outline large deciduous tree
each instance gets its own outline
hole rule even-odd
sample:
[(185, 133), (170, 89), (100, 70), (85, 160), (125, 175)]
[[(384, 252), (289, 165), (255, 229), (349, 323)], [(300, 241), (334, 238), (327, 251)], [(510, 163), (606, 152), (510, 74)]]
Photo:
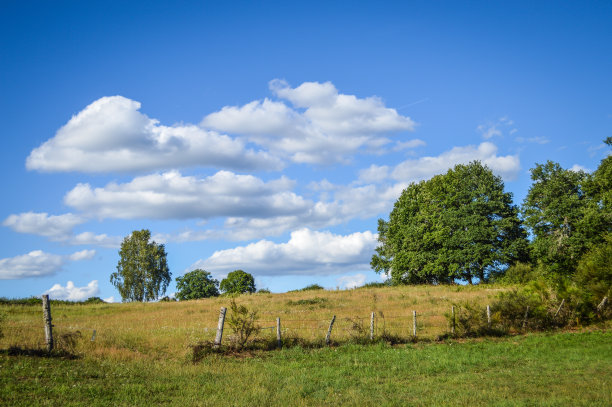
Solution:
[(180, 277), (176, 277), (176, 284), (177, 290), (176, 297), (179, 301), (212, 297), (219, 295), (219, 283), (216, 279), (212, 278), (211, 273), (200, 269), (196, 269)]
[(527, 252), (526, 234), (518, 218), (518, 209), (512, 203), (512, 195), (504, 191), (503, 181), (479, 162), (475, 161), (467, 165), (457, 165), (445, 174), (436, 176), (429, 180), (411, 184), (403, 192), (395, 204), (388, 221), (379, 220), (379, 245), (370, 263), (375, 271), (389, 274), (395, 284), (440, 283), (450, 283), (460, 279), (472, 283), (475, 278), (486, 282), (492, 274), (503, 272), (507, 265), (526, 258)]
[(229, 294), (256, 293), (256, 291), (254, 279), (252, 275), (241, 270), (235, 270), (227, 275), (227, 277), (221, 281), (220, 288), (224, 293)]
[[(602, 160), (596, 171), (592, 174), (562, 168), (558, 163), (549, 161), (544, 164), (537, 164), (531, 171), (532, 185), (523, 203), (522, 212), (525, 224), (533, 234), (532, 246), (534, 258), (538, 263), (542, 264), (549, 274), (560, 276), (571, 276), (575, 271), (581, 257), (590, 249), (605, 242), (605, 235), (612, 232), (612, 156), (608, 156)], [(612, 146), (612, 138), (608, 137), (606, 144)]]
[(119, 290), (123, 302), (156, 300), (159, 296), (164, 294), (171, 278), (166, 258), (166, 253), (164, 245), (151, 240), (150, 230), (133, 231), (131, 235), (124, 238), (119, 253), (120, 257), (117, 267), (117, 272), (111, 273), (110, 282)]

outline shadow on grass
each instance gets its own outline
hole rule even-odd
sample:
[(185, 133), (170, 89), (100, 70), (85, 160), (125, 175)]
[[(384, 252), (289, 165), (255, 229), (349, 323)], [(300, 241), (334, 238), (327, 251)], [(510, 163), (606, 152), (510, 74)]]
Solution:
[(56, 350), (48, 351), (43, 349), (37, 348), (24, 348), (16, 346), (12, 346), (7, 349), (0, 349), (0, 354), (11, 356), (25, 356), (45, 358), (56, 358), (74, 360), (79, 359), (82, 357), (76, 354), (63, 350)]

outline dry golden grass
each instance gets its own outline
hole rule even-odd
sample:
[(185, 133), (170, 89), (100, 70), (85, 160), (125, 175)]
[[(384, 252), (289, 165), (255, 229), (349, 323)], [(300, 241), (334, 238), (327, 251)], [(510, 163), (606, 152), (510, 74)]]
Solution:
[[(260, 338), (271, 338), (275, 333), (276, 318), (280, 317), (284, 337), (300, 338), (311, 343), (324, 340), (331, 317), (337, 315), (331, 339), (338, 342), (369, 335), (370, 313), (376, 312), (376, 335), (388, 334), (405, 338), (412, 336), (412, 310), (417, 312), (419, 339), (433, 339), (448, 332), (448, 322), (444, 315), (450, 312), (451, 306), (468, 300), (485, 305), (498, 292), (507, 288), (484, 286), (418, 286), (367, 288), (335, 291), (320, 290), (275, 294), (243, 295), (235, 298), (236, 303), (258, 312), (258, 325), (262, 327)], [(220, 307), (229, 307), (232, 298), (220, 297), (208, 299), (180, 302), (74, 305), (53, 305), (52, 312), (55, 336), (63, 347), (73, 347), (72, 351), (93, 356), (120, 360), (182, 358), (189, 354), (189, 346), (200, 341), (211, 341), (215, 335)], [(15, 346), (25, 348), (42, 348), (44, 337), (41, 309), (37, 306), (10, 305), (0, 307), (8, 315), (4, 325), (5, 338), (0, 339), (0, 349)], [(224, 343), (231, 333), (226, 323)], [(78, 340), (70, 342), (76, 332), (80, 333)], [(92, 342), (92, 336), (94, 329), (97, 334)]]

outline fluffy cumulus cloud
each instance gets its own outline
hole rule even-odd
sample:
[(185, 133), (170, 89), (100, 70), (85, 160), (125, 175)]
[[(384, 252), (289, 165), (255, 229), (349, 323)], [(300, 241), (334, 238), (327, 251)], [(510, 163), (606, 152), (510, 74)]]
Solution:
[[(332, 83), (306, 82), (295, 88), (291, 88), (286, 82), (279, 80), (272, 80), (269, 87), (281, 101), (268, 100), (254, 101), (241, 106), (227, 106), (203, 119), (201, 126), (225, 132), (247, 136), (252, 142), (266, 147), (275, 153), (288, 156), (293, 162), (323, 164), (346, 161), (351, 155), (360, 150), (375, 150), (390, 142), (386, 135), (394, 133), (413, 130), (416, 124), (408, 117), (398, 114), (396, 110), (385, 106), (382, 100), (376, 97), (358, 98), (353, 95), (340, 94)], [(288, 106), (285, 101), (291, 102), (292, 106)]]
[(357, 287), (364, 285), (366, 278), (366, 274), (357, 273), (359, 274), (342, 276), (337, 279), (338, 286), (342, 288), (349, 289)]
[(55, 284), (43, 294), (48, 294), (51, 299), (74, 301), (82, 301), (94, 296), (98, 296), (100, 292), (97, 280), (93, 280), (84, 287), (76, 287), (72, 281), (68, 281), (65, 287), (60, 284)]
[(76, 235), (72, 232), (74, 227), (88, 221), (84, 217), (76, 215), (70, 213), (61, 215), (50, 215), (43, 213), (25, 212), (27, 213), (13, 214), (9, 216), (4, 220), (3, 225), (8, 227), (19, 233), (24, 233), (47, 237), (51, 240), (74, 245), (90, 245), (113, 248), (119, 247), (122, 238), (117, 236), (109, 236), (105, 234), (95, 234), (91, 232), (83, 232)]
[(38, 235), (48, 237), (52, 240), (58, 241), (67, 239), (72, 235), (72, 231), (74, 227), (85, 222), (84, 218), (70, 213), (61, 215), (49, 215), (46, 213), (25, 212), (27, 213), (15, 214), (11, 215), (4, 220), (3, 225), (9, 227), (15, 231), (21, 233), (25, 233)]
[(74, 171), (91, 173), (145, 171), (197, 166), (238, 169), (279, 169), (282, 164), (279, 160), (262, 151), (256, 151), (246, 148), (243, 142), (194, 125), (184, 125), (166, 126), (140, 112), (140, 103), (121, 96), (99, 98), (70, 119), (63, 127), (58, 130), (55, 136), (32, 151), (26, 161), (26, 167), (31, 170), (50, 171)]
[(434, 175), (442, 173), (458, 164), (466, 164), (471, 161), (478, 160), (489, 167), (493, 172), (507, 180), (512, 180), (516, 178), (520, 170), (520, 161), (518, 155), (510, 155), (502, 156), (498, 155), (498, 150), (497, 146), (489, 142), (484, 142), (477, 146), (473, 146), (455, 147), (437, 156), (422, 157), (417, 159), (406, 160), (395, 167), (391, 175), (394, 179), (406, 182), (412, 182), (430, 178)]
[(84, 250), (67, 256), (63, 256), (44, 252), (40, 250), (35, 250), (23, 255), (19, 255), (11, 258), (0, 259), (0, 279), (16, 279), (32, 277), (42, 277), (52, 275), (61, 270), (66, 263), (70, 261), (87, 260), (92, 258), (95, 254), (95, 250)]
[(242, 269), (250, 273), (262, 276), (271, 275), (306, 274), (319, 274), (342, 273), (351, 270), (364, 270), (369, 269), (369, 262), (377, 242), (377, 236), (369, 231), (359, 232), (344, 236), (325, 232), (313, 231), (309, 229), (301, 229), (291, 233), (289, 241), (285, 243), (276, 243), (267, 240), (263, 240), (244, 246), (218, 251), (205, 260), (201, 260), (192, 265), (191, 269), (202, 268), (221, 275), (235, 269)]
[(79, 184), (72, 190), (68, 192), (64, 199), (66, 204), (90, 215), (102, 218), (140, 218), (173, 219), (205, 218), (231, 216), (265, 217), (290, 215), (302, 212), (310, 203), (289, 190), (293, 187), (294, 182), (284, 177), (267, 182), (250, 175), (239, 175), (223, 170), (209, 177), (201, 178), (190, 176), (183, 176), (177, 171), (134, 178), (131, 182), (121, 184), (111, 183), (102, 188), (93, 188), (88, 184)]

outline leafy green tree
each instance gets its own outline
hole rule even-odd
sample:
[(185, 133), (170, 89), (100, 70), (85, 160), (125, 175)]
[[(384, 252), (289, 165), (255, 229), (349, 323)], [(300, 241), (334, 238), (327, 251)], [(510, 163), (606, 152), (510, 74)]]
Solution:
[(200, 269), (196, 269), (187, 273), (182, 277), (176, 277), (176, 284), (177, 290), (176, 297), (179, 301), (219, 296), (219, 283), (216, 279), (212, 278), (211, 273)]
[(150, 230), (133, 231), (131, 235), (124, 238), (119, 252), (120, 258), (117, 267), (117, 271), (111, 274), (110, 281), (118, 290), (124, 302), (156, 300), (159, 296), (164, 294), (171, 279), (171, 275), (167, 264), (165, 248), (163, 244), (158, 244), (154, 241), (150, 241), (151, 237)]
[(221, 281), (220, 286), (221, 291), (227, 294), (232, 294), (253, 293), (256, 291), (254, 279), (252, 275), (241, 270), (236, 270), (230, 273), (229, 273), (227, 277)]
[(380, 245), (372, 259), (371, 265), (375, 271), (390, 274), (394, 284), (450, 283), (456, 280), (463, 280), (472, 284), (474, 277), (486, 282), (491, 275), (501, 273), (509, 264), (526, 259), (527, 253), (526, 235), (518, 218), (518, 209), (512, 203), (512, 194), (504, 192), (504, 182), (487, 168), (477, 161), (466, 165), (458, 165), (444, 174), (408, 186), (395, 204), (388, 221), (379, 220), (378, 228)]
[(602, 243), (605, 233), (609, 232), (612, 224), (610, 216), (610, 194), (609, 190), (612, 172), (609, 156), (602, 163), (593, 176), (581, 171), (575, 171), (564, 169), (557, 163), (549, 161), (544, 164), (538, 164), (531, 171), (532, 185), (523, 203), (522, 212), (525, 224), (533, 234), (532, 249), (535, 261), (543, 265), (551, 276), (571, 276), (575, 271), (581, 257), (593, 246)]

